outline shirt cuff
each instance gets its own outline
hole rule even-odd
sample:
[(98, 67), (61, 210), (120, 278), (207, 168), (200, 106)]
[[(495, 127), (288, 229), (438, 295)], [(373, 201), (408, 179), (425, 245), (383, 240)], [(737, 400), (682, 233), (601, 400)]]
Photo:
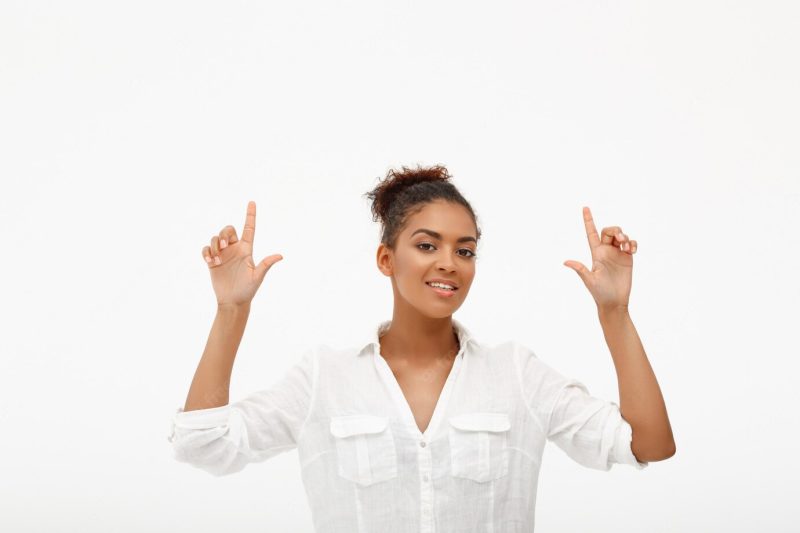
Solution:
[(615, 462), (623, 464), (628, 464), (635, 467), (636, 469), (641, 470), (649, 466), (649, 462), (642, 462), (638, 461), (632, 451), (631, 445), (632, 441), (632, 428), (628, 422), (623, 417), (622, 422), (617, 435), (617, 441), (614, 447), (615, 457)]
[(204, 409), (200, 409), (188, 411), (184, 411), (182, 407), (178, 407), (172, 417), (171, 424), (170, 433), (166, 440), (173, 443), (176, 437), (175, 432), (175, 427), (186, 429), (206, 429), (218, 427), (228, 423), (231, 407), (228, 403), (227, 405)]

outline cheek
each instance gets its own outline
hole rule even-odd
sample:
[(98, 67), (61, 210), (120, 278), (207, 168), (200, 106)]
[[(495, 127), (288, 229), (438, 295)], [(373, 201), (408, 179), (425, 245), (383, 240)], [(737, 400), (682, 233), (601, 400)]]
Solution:
[(415, 261), (405, 257), (401, 258), (397, 258), (394, 264), (394, 274), (396, 282), (401, 286), (405, 287), (411, 284), (414, 280), (419, 278), (422, 274), (419, 274), (419, 268)]
[(469, 274), (462, 277), (463, 281), (463, 288), (467, 289), (468, 291), (471, 286), (471, 285), (474, 280), (474, 266), (473, 269)]
[(411, 276), (419, 274), (420, 271), (425, 271), (427, 267), (424, 257), (417, 254), (406, 254), (401, 258), (397, 258), (395, 263), (398, 273), (403, 276)]

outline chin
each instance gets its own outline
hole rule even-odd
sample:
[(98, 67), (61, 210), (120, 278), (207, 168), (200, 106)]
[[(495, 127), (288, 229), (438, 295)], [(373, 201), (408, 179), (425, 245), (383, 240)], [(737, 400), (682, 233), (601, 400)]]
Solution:
[(451, 310), (453, 311), (441, 312), (443, 311), (435, 312), (424, 312), (422, 313), (432, 319), (441, 319), (449, 317), (453, 314), (455, 310)]
[(443, 302), (438, 305), (431, 305), (427, 301), (426, 304), (421, 306), (415, 306), (421, 314), (433, 319), (445, 318), (451, 316), (456, 310), (460, 308), (462, 302), (447, 303)]

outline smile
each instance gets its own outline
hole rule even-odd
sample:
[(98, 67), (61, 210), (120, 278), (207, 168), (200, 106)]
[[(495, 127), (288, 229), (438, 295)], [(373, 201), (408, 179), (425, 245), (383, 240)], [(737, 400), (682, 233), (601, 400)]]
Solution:
[(442, 288), (443, 284), (436, 283), (434, 287), (430, 282), (426, 282), (426, 286), (427, 285), (436, 293), (441, 296), (450, 297), (459, 289), (455, 288), (450, 289)]

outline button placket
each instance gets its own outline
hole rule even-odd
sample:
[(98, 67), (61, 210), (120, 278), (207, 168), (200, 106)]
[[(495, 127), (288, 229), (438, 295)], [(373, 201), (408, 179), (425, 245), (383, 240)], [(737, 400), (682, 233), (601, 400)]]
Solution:
[(421, 440), (419, 444), (418, 462), (419, 462), (421, 484), (420, 489), (421, 500), (420, 502), (421, 532), (426, 533), (433, 533), (433, 514), (432, 503), (433, 499), (431, 479), (432, 463), (431, 452), (425, 441)]

